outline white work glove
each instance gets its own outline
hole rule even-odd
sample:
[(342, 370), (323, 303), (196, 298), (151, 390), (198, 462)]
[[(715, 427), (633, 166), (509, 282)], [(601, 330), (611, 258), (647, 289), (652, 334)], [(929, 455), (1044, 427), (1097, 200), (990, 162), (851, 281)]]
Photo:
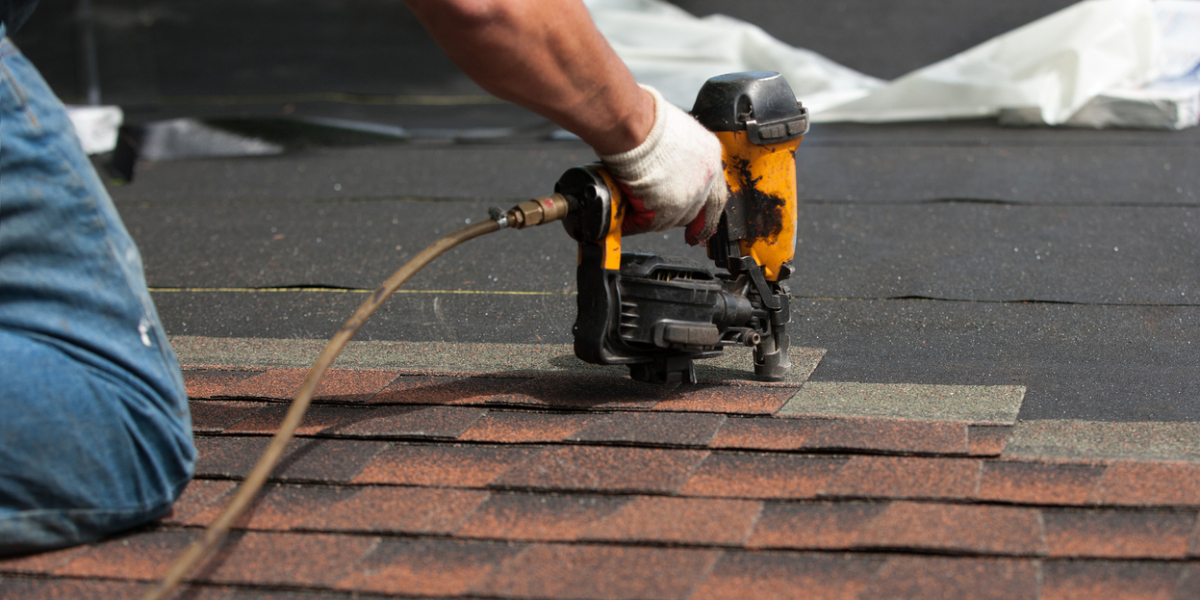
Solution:
[(626, 234), (666, 230), (673, 227), (686, 225), (685, 238), (692, 245), (706, 241), (716, 229), (729, 194), (722, 163), (722, 148), (717, 137), (686, 112), (664, 100), (657, 90), (645, 85), (640, 86), (653, 95), (655, 102), (655, 122), (646, 140), (635, 149), (612, 155), (600, 155), (601, 161), (626, 189), (628, 202), (622, 230)]

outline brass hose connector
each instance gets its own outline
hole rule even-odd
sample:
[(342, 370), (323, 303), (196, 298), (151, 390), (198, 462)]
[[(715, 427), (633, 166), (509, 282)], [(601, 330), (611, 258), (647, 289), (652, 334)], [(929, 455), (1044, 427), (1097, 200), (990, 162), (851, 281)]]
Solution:
[(556, 193), (548, 196), (528, 201), (518, 205), (509, 210), (505, 216), (507, 227), (519, 229), (529, 226), (535, 226), (563, 219), (567, 214), (569, 209), (568, 202), (565, 197)]

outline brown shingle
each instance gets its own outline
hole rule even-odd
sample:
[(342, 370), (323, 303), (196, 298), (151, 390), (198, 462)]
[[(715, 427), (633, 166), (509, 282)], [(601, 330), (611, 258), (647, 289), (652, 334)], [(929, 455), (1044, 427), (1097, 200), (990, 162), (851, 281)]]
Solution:
[(169, 513), (159, 520), (164, 524), (182, 524), (187, 523), (198, 514), (208, 509), (213, 503), (223, 500), (236, 486), (236, 482), (228, 481), (195, 479), (190, 482), (176, 501)]
[(687, 479), (696, 465), (706, 457), (707, 452), (699, 451), (612, 447), (567, 446), (563, 447), (546, 447), (525, 463), (514, 467), (495, 480), (494, 486), (508, 488), (670, 493), (678, 489)]
[[(296, 430), (296, 435), (313, 435), (334, 427), (347, 421), (359, 418), (364, 410), (338, 406), (309, 405), (300, 426)], [(232, 434), (263, 434), (272, 435), (278, 431), (291, 407), (290, 405), (273, 405), (262, 409), (227, 427), (224, 432)]]
[(182, 372), (187, 398), (210, 398), (220, 396), (225, 389), (244, 380), (262, 373), (262, 369), (233, 370), (215, 369), (189, 369)]
[[(268, 485), (262, 490), (243, 515), (233, 526), (238, 528), (262, 530), (286, 531), (298, 528), (320, 529), (308, 526), (311, 520), (328, 510), (340, 500), (354, 492), (353, 488), (334, 487), (328, 486)], [(224, 510), (227, 503), (213, 503), (186, 523), (190, 525), (208, 526)]]
[(771, 454), (729, 453), (714, 453), (702, 463), (679, 493), (687, 495), (761, 499), (779, 498), (798, 499), (815, 498), (829, 480), (835, 476), (845, 461), (840, 458)]
[(990, 461), (984, 463), (978, 499), (985, 500), (1030, 504), (1071, 505), (1081, 505), (1086, 503), (1093, 489), (1104, 473), (1104, 466), (1085, 464)]
[(367, 441), (316, 439), (301, 439), (293, 442), (275, 470), (276, 476), (284, 480), (332, 483), (344, 483), (353, 480), (385, 447), (385, 443)]
[(740, 546), (745, 542), (761, 508), (760, 503), (752, 501), (692, 498), (649, 497), (641, 496), (623, 506), (614, 514), (592, 526), (580, 538), (601, 541), (679, 543), (683, 544)]
[[(1016, 559), (923, 557), (917, 556), (895, 556), (890, 558), (861, 596), (860, 600), (927, 600), (933, 598), (987, 600), (1028, 600), (1038, 598), (1039, 568), (1037, 561)], [(1106, 597), (1096, 595), (1092, 600)]]
[(488, 485), (499, 475), (527, 461), (536, 450), (516, 447), (460, 445), (393, 444), (382, 452), (352, 480), (356, 483), (394, 484), (437, 486), (480, 487)]
[(463, 537), (535, 541), (575, 541), (592, 526), (632, 500), (627, 497), (609, 496), (559, 495), (495, 493), (477, 509), (454, 535)]
[(853, 547), (863, 529), (885, 510), (887, 503), (839, 502), (809, 502), (805, 503), (767, 503), (747, 544), (748, 548), (769, 548), (811, 550), (845, 550)]
[(856, 456), (851, 458), (824, 491), (823, 496), (834, 496), (878, 498), (895, 498), (965, 499), (974, 497), (979, 479), (980, 461), (976, 459), (928, 458), (875, 456)]
[(652, 598), (666, 600), (685, 598), (717, 558), (719, 551), (676, 548), (659, 548), (576, 545), (535, 545), (510, 562), (489, 579), (481, 594), (508, 597), (571, 598), (602, 598), (616, 600)]
[(968, 450), (966, 425), (962, 423), (871, 418), (816, 419), (814, 431), (805, 440), (800, 449), (819, 450), (831, 450), (872, 451), (893, 453), (920, 453), (954, 455), (966, 455)]
[(656, 411), (712, 412), (727, 414), (767, 415), (776, 413), (796, 390), (794, 389), (751, 386), (706, 385), (687, 385), (674, 388), (663, 400), (652, 407)]
[(488, 404), (520, 406), (531, 406), (555, 409), (648, 409), (658, 403), (670, 390), (670, 386), (635, 381), (627, 377), (576, 375), (550, 375), (528, 380), (505, 393), (486, 398)]
[(381, 543), (336, 584), (337, 589), (387, 594), (420, 595), (438, 596), (467, 594), (481, 589), (484, 580), (522, 550), (524, 546), (502, 543), (478, 542), (454, 540), (412, 540), (388, 539)]
[(1186, 463), (1153, 463), (1120, 462), (1109, 465), (1089, 501), (1101, 505), (1151, 506), (1200, 506), (1200, 464)]
[(680, 413), (615, 413), (593, 422), (567, 438), (572, 441), (597, 442), (619, 442), (658, 445), (707, 447), (712, 440), (717, 430), (725, 420), (723, 415)]
[(389, 406), (373, 408), (352, 421), (344, 422), (328, 432), (339, 435), (386, 438), (433, 438), (452, 439), (456, 438), (482, 417), (486, 411), (473, 408), (453, 406)]
[[(361, 402), (369, 399), (399, 376), (396, 371), (388, 371), (357, 369), (330, 369), (324, 375), (314, 394), (314, 400), (335, 400), (345, 402)], [(221, 393), (221, 397), (243, 397), (280, 400), (291, 400), (300, 389), (308, 374), (308, 369), (279, 368), (270, 370), (228, 386)]]
[(1012, 433), (1012, 426), (970, 425), (968, 431), (969, 455), (981, 457), (1000, 456), (1003, 452)]
[(219, 433), (224, 431), (230, 426), (255, 414), (269, 404), (258, 402), (236, 401), (190, 400), (189, 407), (194, 433)]
[(248, 532), (233, 535), (211, 560), (208, 567), (196, 572), (194, 579), (218, 583), (263, 585), (279, 584), (313, 586), (331, 586), (347, 574), (356, 563), (379, 544), (379, 538), (332, 534), (311, 534), (268, 532)]
[(1042, 600), (1171, 600), (1180, 597), (1173, 595), (1181, 576), (1182, 565), (1140, 562), (1130, 563), (1072, 561), (1068, 562), (1047, 562), (1043, 567)]
[(490, 410), (487, 414), (459, 436), (459, 440), (504, 443), (558, 442), (603, 416), (577, 413), (545, 413), (522, 410), (512, 411)]
[(1073, 558), (1146, 558), (1181, 559), (1186, 557), (1190, 538), (1195, 530), (1197, 521), (1195, 513), (1177, 513), (1156, 511), (1104, 510), (1044, 510), (1043, 514), (1050, 556)]
[(44, 579), (25, 579), (6, 577), (0, 577), (0, 594), (5, 598), (28, 600), (74, 600), (104, 598), (139, 598), (152, 586), (148, 583), (109, 581), (61, 579), (48, 580)]
[(817, 421), (808, 419), (758, 418), (730, 418), (722, 425), (711, 444), (713, 448), (760, 450), (795, 450), (801, 448), (807, 439), (817, 429)]
[(139, 532), (135, 535), (129, 535), (111, 539), (91, 546), (61, 567), (54, 570), (56, 574), (78, 577), (102, 577), (120, 579), (152, 580), (158, 578), (175, 557), (200, 536), (200, 532), (192, 530), (158, 530)]
[(88, 546), (77, 546), (64, 549), (13, 557), (0, 557), (0, 573), (47, 573), (60, 568), (76, 556), (88, 550)]
[(857, 600), (883, 562), (877, 558), (849, 555), (830, 555), (774, 552), (766, 553), (728, 551), (723, 554), (706, 579), (688, 600)]
[[(319, 439), (305, 438), (293, 440), (288, 446), (282, 458), (273, 472), (273, 476), (281, 479), (328, 482), (348, 482), (387, 445), (382, 442)], [(241, 478), (246, 476), (258, 460), (270, 442), (270, 438), (264, 437), (197, 437), (195, 443), (198, 453), (196, 472), (197, 477), (226, 477)]]
[(855, 545), (862, 548), (897, 549), (908, 549), (989, 555), (1010, 555), (1021, 556), (1040, 555), (1046, 553), (1046, 543), (1039, 514), (1036, 509), (980, 505), (964, 505), (933, 503), (895, 502), (861, 531)]
[(457, 529), (489, 496), (488, 492), (470, 490), (382, 487), (354, 488), (352, 493), (339, 499), (335, 505), (306, 521), (305, 526), (313, 529), (360, 531), (405, 534), (447, 534)]
[(489, 397), (506, 393), (526, 382), (525, 378), (470, 377), (462, 378), (435, 376), (399, 376), (386, 387), (368, 400), (373, 404), (481, 404)]

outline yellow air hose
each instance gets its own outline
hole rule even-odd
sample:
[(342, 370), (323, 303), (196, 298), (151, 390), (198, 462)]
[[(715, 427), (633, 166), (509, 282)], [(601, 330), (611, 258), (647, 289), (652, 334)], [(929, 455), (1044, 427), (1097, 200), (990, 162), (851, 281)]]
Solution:
[(143, 596), (143, 600), (160, 600), (167, 597), (200, 562), (220, 543), (253, 500), (278, 462), (302, 421), (316, 389), (325, 373), (349, 341), (381, 304), (416, 273), (441, 254), (462, 243), (505, 227), (520, 229), (532, 225), (539, 225), (563, 218), (567, 211), (567, 201), (560, 195), (555, 195), (526, 202), (504, 213), (493, 208), (491, 219), (461, 229), (435, 242), (399, 269), (368, 298), (333, 336), (314, 363), (272, 441), (225, 509), (205, 531), (202, 537), (194, 542), (170, 565), (157, 586)]

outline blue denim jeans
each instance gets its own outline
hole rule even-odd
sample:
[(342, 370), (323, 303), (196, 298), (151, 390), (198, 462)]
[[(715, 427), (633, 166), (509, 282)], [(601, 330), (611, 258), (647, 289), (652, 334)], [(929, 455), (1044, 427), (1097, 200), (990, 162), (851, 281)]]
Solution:
[(61, 103), (0, 27), (0, 373), (0, 556), (84, 543), (150, 521), (165, 512), (192, 476), (195, 457), (188, 409), (180, 371), (147, 291), (140, 256), (77, 138)]

